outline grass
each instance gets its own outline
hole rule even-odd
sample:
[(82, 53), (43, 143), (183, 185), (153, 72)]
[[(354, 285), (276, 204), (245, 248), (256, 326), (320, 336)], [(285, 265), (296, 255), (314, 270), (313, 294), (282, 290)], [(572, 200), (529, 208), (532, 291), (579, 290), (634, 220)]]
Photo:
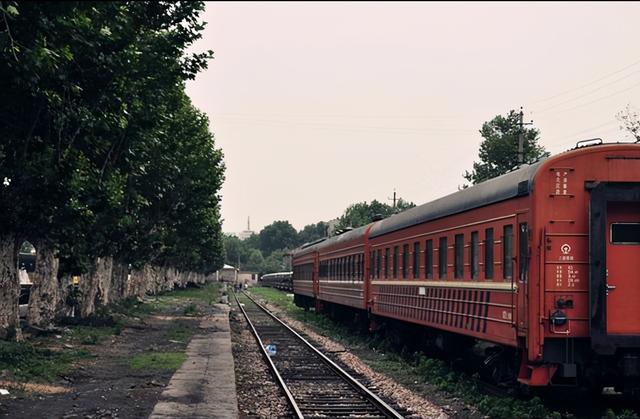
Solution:
[(186, 354), (182, 352), (147, 352), (135, 356), (130, 360), (129, 364), (132, 369), (159, 370), (174, 370), (180, 367), (186, 358)]
[(100, 343), (111, 336), (119, 335), (123, 327), (119, 324), (116, 325), (111, 327), (107, 326), (102, 327), (84, 326), (77, 326), (71, 329), (71, 335), (72, 341), (87, 345), (95, 345)]
[(251, 288), (251, 293), (265, 299), (271, 303), (284, 309), (293, 318), (303, 321), (320, 334), (328, 336), (346, 346), (364, 362), (378, 372), (388, 376), (407, 387), (422, 393), (430, 392), (434, 387), (444, 393), (458, 398), (475, 407), (483, 414), (493, 418), (561, 418), (561, 413), (548, 410), (537, 397), (526, 400), (508, 397), (503, 398), (484, 394), (480, 391), (476, 377), (457, 371), (444, 361), (428, 357), (421, 353), (405, 353), (403, 349), (394, 348), (389, 342), (379, 336), (359, 334), (321, 314), (310, 311), (305, 311), (294, 304), (292, 298), (285, 293), (271, 288), (257, 288)]
[(83, 359), (89, 358), (90, 354), (84, 350), (66, 350), (56, 351), (49, 349), (38, 348), (31, 344), (27, 343), (5, 342), (0, 340), (0, 370), (9, 370), (17, 379), (27, 381), (36, 379), (43, 379), (47, 381), (52, 381), (70, 371), (74, 362)]
[(171, 325), (169, 329), (166, 333), (166, 338), (169, 340), (176, 341), (182, 343), (187, 343), (194, 334), (194, 330), (187, 325), (183, 323), (178, 322)]

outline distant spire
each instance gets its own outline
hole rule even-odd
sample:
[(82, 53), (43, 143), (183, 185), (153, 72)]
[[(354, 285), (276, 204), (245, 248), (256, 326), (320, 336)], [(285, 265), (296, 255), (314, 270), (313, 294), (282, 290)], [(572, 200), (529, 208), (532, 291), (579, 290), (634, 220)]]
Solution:
[(250, 218), (248, 215), (247, 226), (247, 231), (251, 231), (250, 226)]

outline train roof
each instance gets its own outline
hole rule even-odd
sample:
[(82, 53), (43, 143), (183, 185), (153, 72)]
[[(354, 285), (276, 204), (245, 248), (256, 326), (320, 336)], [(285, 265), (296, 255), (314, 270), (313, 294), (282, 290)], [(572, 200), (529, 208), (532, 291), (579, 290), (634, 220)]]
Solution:
[(533, 164), (524, 166), (511, 172), (459, 191), (438, 199), (404, 211), (377, 222), (373, 225), (369, 237), (375, 237), (415, 225), (509, 199), (530, 194), (533, 189), (533, 178), (542, 161), (539, 161)]
[(321, 248), (334, 245), (340, 243), (346, 242), (363, 237), (367, 229), (368, 225), (366, 225), (348, 231), (335, 236), (329, 237), (298, 249), (294, 249), (293, 253), (297, 254), (299, 256), (308, 252), (316, 251)]
[(286, 271), (288, 272), (279, 272), (264, 274), (261, 278), (269, 277), (274, 276), (287, 276), (292, 275), (292, 272), (290, 271)]

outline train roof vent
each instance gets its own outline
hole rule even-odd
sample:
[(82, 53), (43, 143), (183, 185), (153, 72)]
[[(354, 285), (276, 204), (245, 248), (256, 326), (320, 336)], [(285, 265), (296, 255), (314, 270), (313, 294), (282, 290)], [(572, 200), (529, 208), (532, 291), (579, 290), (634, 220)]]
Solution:
[(326, 240), (327, 238), (328, 237), (325, 237), (321, 238), (311, 242), (303, 244), (301, 247), (303, 249), (304, 249), (313, 245), (317, 244)]

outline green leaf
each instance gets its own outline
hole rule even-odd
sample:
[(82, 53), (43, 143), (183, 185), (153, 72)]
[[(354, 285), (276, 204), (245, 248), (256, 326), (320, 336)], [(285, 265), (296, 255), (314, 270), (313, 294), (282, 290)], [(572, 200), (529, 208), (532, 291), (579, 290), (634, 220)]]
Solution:
[(11, 15), (13, 17), (20, 15), (18, 10), (15, 6), (11, 5), (8, 5), (5, 10), (7, 14)]

